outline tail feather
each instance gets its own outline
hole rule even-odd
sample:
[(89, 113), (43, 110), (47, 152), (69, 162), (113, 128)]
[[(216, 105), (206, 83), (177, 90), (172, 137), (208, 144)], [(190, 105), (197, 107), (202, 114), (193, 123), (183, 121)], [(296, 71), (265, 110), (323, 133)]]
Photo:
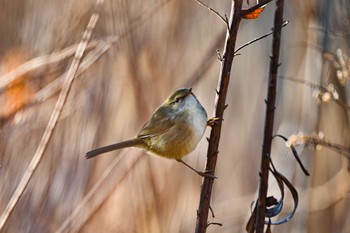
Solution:
[(89, 159), (98, 155), (109, 152), (115, 150), (125, 148), (127, 147), (140, 146), (144, 144), (143, 140), (139, 138), (134, 138), (136, 139), (133, 139), (118, 143), (95, 149), (86, 153), (85, 157), (88, 159)]

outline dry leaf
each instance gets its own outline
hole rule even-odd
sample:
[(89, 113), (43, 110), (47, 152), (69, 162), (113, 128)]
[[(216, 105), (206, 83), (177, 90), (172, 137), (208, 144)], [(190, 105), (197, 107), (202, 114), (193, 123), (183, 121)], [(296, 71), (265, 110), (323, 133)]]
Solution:
[(263, 7), (261, 7), (257, 9), (252, 12), (247, 14), (243, 14), (242, 18), (243, 17), (245, 19), (254, 19), (258, 18), (263, 11), (264, 11), (265, 7), (264, 5)]
[[(0, 118), (6, 118), (15, 113), (24, 106), (26, 102), (27, 102), (31, 95), (26, 78), (26, 76), (22, 76), (16, 80), (6, 87), (4, 91), (0, 97), (0, 102), (3, 107), (1, 108), (0, 113)], [(3, 61), (3, 73), (7, 73), (15, 69), (20, 65), (26, 61), (26, 55), (23, 51), (15, 50), (8, 52)]]

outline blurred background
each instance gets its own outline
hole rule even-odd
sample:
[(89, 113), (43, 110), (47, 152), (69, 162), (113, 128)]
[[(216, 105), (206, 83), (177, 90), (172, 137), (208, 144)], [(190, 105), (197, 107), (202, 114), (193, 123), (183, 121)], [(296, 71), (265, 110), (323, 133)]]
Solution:
[[(92, 58), (75, 80), (57, 126), (36, 171), (5, 225), (2, 232), (126, 232), (161, 233), (194, 232), (202, 178), (175, 161), (148, 155), (137, 148), (113, 152), (87, 161), (83, 156), (91, 149), (134, 137), (156, 108), (177, 88), (191, 86), (211, 118), (220, 66), (216, 50), (223, 50), (226, 30), (223, 22), (214, 14), (194, 1), (168, 0), (115, 0), (105, 0), (91, 42), (82, 61)], [(14, 81), (0, 87), (0, 213), (4, 210), (35, 152), (56, 102), (63, 79), (72, 61), (73, 55), (94, 9), (95, 1), (15, 0), (0, 0), (0, 82), (4, 80), (4, 76), (29, 60), (31, 69), (18, 75)], [(346, 0), (333, 1), (329, 0), (309, 1), (298, 0), (285, 2), (284, 18), (290, 22), (283, 30), (280, 75), (276, 107), (275, 132), (288, 137), (294, 134), (323, 137), (328, 141), (349, 148), (349, 78), (350, 3)], [(215, 180), (211, 204), (215, 217), (210, 216), (209, 221), (220, 222), (223, 226), (210, 225), (207, 232), (243, 232), (251, 213), (251, 204), (257, 196), (265, 110), (266, 85), (272, 39), (268, 37), (243, 49), (234, 60), (227, 99), (228, 108), (225, 112)], [(289, 179), (299, 192), (299, 206), (293, 219), (284, 225), (273, 227), (273, 232), (350, 232), (350, 185), (349, 164), (346, 157), (324, 146), (298, 146), (298, 151), (311, 176), (305, 177), (284, 142), (274, 140), (272, 157), (277, 169)], [(237, 43), (239, 46), (270, 31), (273, 24), (274, 2), (271, 2), (257, 20), (242, 20)], [(204, 137), (196, 150), (183, 160), (200, 170), (205, 166), (207, 142)], [(205, 3), (223, 15), (230, 15), (231, 1), (206, 1)], [(281, 217), (286, 216), (294, 204), (288, 191), (287, 197)], [(271, 179), (269, 195), (279, 196), (278, 186)], [(112, 36), (118, 36), (109, 47), (105, 43)], [(304, 80), (326, 88), (311, 85)], [(105, 51), (99, 54), (102, 44)]]

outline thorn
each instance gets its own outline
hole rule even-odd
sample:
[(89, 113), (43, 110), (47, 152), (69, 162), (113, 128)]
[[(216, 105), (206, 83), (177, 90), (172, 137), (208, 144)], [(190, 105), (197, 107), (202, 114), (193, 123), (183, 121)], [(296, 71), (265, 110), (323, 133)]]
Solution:
[(269, 56), (271, 60), (272, 58), (273, 60), (273, 56), (272, 55)]
[(206, 137), (206, 139), (209, 143), (210, 141), (209, 137)]
[(225, 59), (221, 56), (220, 50), (218, 49), (216, 50), (218, 58), (221, 62)]
[(205, 178), (209, 178), (214, 180), (218, 178), (214, 175), (212, 175), (206, 172), (199, 172), (198, 174), (203, 177)]
[(279, 63), (278, 66), (279, 67), (283, 64), (281, 63)]
[(224, 53), (222, 57), (223, 59), (223, 61), (226, 57), (226, 53)]
[(225, 104), (224, 109), (225, 111), (228, 106), (228, 104)]
[(211, 206), (212, 205), (209, 205), (209, 209), (212, 215), (212, 218), (215, 218), (215, 215), (213, 210)]
[(229, 20), (226, 14), (225, 15), (225, 20), (226, 26), (228, 31), (230, 32)]
[(264, 100), (265, 104), (267, 104), (267, 100), (265, 98)]
[(218, 96), (220, 93), (217, 89), (216, 89), (215, 91)]

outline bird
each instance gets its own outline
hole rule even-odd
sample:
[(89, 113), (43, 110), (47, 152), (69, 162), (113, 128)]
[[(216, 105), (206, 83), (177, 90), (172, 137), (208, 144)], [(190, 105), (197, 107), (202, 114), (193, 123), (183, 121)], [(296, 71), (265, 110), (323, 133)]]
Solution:
[(208, 124), (207, 114), (204, 108), (193, 93), (191, 88), (180, 88), (170, 95), (155, 111), (149, 120), (145, 123), (140, 131), (135, 138), (95, 149), (87, 152), (85, 157), (89, 159), (98, 155), (123, 148), (132, 147), (141, 148), (152, 154), (175, 160), (182, 163), (189, 168), (198, 174), (205, 177), (214, 177), (207, 173), (196, 170), (182, 160), (182, 158), (194, 150), (205, 133), (206, 127)]

